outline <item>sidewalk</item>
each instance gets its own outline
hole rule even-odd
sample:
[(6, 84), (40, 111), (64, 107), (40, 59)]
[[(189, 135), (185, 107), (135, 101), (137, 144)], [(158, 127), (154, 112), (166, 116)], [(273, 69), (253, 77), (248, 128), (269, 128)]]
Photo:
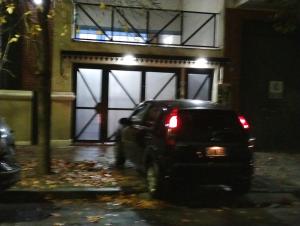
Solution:
[(16, 151), (17, 159), (22, 168), (21, 180), (17, 185), (6, 191), (7, 194), (11, 193), (22, 196), (23, 194), (42, 195), (50, 195), (66, 197), (80, 197), (102, 195), (120, 193), (139, 193), (145, 191), (144, 182), (138, 174), (130, 165), (126, 165), (125, 169), (121, 170), (114, 169), (114, 161), (113, 146), (109, 145), (87, 146), (72, 146), (52, 149), (52, 174), (39, 177), (36, 173), (37, 161), (36, 154), (36, 147), (18, 147)]
[[(17, 158), (22, 167), (22, 180), (14, 187), (5, 192), (7, 194), (12, 193), (15, 195), (34, 194), (51, 195), (66, 197), (74, 197), (95, 196), (104, 194), (127, 193), (140, 193), (145, 191), (144, 181), (130, 165), (127, 165), (124, 170), (118, 170), (113, 167), (113, 146), (103, 145), (97, 146), (73, 146), (54, 149), (52, 155), (52, 168), (53, 174), (41, 177), (36, 176), (35, 169), (37, 162), (35, 155), (35, 151), (36, 147), (21, 147), (17, 148)], [(251, 191), (254, 192), (266, 192), (270, 193), (283, 192), (300, 192), (300, 154), (292, 154), (275, 152), (255, 152), (255, 174)]]

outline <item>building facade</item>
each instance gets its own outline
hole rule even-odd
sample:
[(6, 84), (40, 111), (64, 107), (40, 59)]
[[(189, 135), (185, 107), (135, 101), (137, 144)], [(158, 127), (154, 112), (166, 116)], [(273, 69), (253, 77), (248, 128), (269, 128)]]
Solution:
[[(67, 145), (77, 142), (91, 142), (96, 143), (113, 141), (119, 118), (128, 116), (136, 105), (142, 101), (149, 99), (167, 99), (184, 98), (206, 100), (230, 104), (230, 84), (224, 84), (224, 66), (229, 62), (224, 56), (224, 20), (227, 1), (221, 0), (166, 0), (144, 1), (116, 1), (78, 0), (76, 1), (55, 1), (53, 7), (55, 17), (51, 20), (52, 28), (52, 66), (51, 103), (52, 107), (51, 120), (51, 140), (53, 145)], [(22, 57), (21, 87), (17, 90), (0, 90), (1, 113), (16, 131), (17, 144), (34, 144), (36, 140), (36, 108), (35, 97), (36, 75), (35, 60), (38, 56), (38, 51), (33, 52), (32, 46), (23, 45)]]
[(119, 118), (128, 116), (136, 105), (142, 101), (149, 99), (166, 99), (185, 98), (218, 101), (218, 88), (223, 78), (223, 65), (226, 60), (223, 56), (224, 1), (185, 1), (159, 1), (159, 7), (152, 7), (146, 8), (134, 3), (121, 6), (111, 5), (109, 1), (102, 5), (94, 1), (78, 1), (73, 4), (66, 2), (54, 9), (58, 12), (54, 19), (52, 87), (52, 143), (58, 145), (64, 145), (76, 142), (108, 142), (114, 140), (114, 133), (117, 128)]

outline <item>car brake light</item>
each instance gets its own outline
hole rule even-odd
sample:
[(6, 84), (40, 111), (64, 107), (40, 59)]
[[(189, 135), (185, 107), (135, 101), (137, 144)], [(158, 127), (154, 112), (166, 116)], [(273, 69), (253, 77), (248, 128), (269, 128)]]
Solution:
[(168, 115), (166, 119), (165, 126), (169, 129), (174, 129), (178, 128), (179, 124), (178, 109), (174, 109), (174, 111), (173, 109), (169, 115)]
[(173, 109), (166, 118), (165, 122), (165, 126), (167, 129), (166, 140), (167, 144), (171, 145), (175, 145), (176, 143), (176, 136), (178, 129), (180, 125), (180, 120), (178, 112), (178, 109)]
[(238, 116), (239, 121), (243, 128), (245, 129), (249, 129), (250, 127), (249, 123), (247, 121), (244, 117), (240, 115), (241, 116)]

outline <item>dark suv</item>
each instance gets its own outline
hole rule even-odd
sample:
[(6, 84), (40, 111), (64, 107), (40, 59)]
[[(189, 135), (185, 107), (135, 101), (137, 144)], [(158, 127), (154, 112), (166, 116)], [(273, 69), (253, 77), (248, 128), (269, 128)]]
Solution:
[(115, 155), (116, 165), (120, 167), (124, 164), (127, 158), (134, 163), (137, 168), (143, 172), (146, 177), (148, 191), (154, 196), (159, 196), (164, 193), (170, 183), (177, 182), (181, 180), (188, 180), (203, 184), (221, 184), (230, 185), (233, 191), (242, 193), (248, 191), (250, 187), (253, 170), (253, 155), (254, 141), (249, 132), (250, 126), (243, 116), (237, 114), (233, 111), (211, 102), (195, 100), (173, 100), (171, 101), (146, 101), (138, 105), (130, 117), (120, 119), (121, 126), (117, 134), (117, 142), (115, 150)]
[(0, 118), (0, 191), (9, 187), (15, 184), (20, 178), (20, 169), (18, 165), (16, 164), (14, 156), (15, 152), (15, 147), (14, 136), (11, 130), (1, 117)]

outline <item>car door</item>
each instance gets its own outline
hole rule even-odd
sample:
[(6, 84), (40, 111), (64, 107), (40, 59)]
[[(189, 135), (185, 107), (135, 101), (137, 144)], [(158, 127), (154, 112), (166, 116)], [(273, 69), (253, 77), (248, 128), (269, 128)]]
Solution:
[[(159, 149), (159, 144), (162, 139), (163, 135), (163, 133), (159, 126), (161, 123), (162, 108), (160, 105), (154, 104), (150, 106), (149, 107), (144, 117), (142, 127), (140, 130), (140, 137), (144, 138), (138, 143), (140, 145), (139, 150), (140, 150), (137, 154), (137, 164), (143, 169), (145, 166), (146, 155), (150, 154), (145, 152), (149, 146), (150, 147), (155, 149), (155, 150)], [(156, 153), (151, 153), (154, 154)]]
[(149, 103), (145, 103), (137, 107), (137, 108), (129, 118), (130, 124), (123, 129), (122, 132), (122, 143), (123, 143), (127, 158), (133, 162), (133, 163), (137, 164), (138, 160), (138, 158), (140, 155), (141, 149), (143, 145), (144, 135), (144, 117), (149, 107)]

